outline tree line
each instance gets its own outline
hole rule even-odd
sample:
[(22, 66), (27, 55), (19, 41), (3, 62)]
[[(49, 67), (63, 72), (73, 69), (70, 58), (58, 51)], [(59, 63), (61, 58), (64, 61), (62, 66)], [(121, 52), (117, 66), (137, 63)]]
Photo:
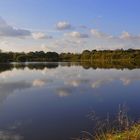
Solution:
[(87, 62), (102, 61), (127, 61), (140, 62), (140, 50), (138, 49), (129, 49), (127, 50), (119, 49), (117, 50), (96, 50), (88, 51), (90, 50), (85, 50), (81, 53), (62, 53), (58, 54), (57, 52), (49, 52), (39, 51), (26, 53), (22, 52), (21, 53), (17, 52), (4, 52), (0, 51), (0, 61), (1, 63), (16, 62), (55, 62), (60, 61), (65, 62), (63, 61), (72, 62), (82, 62), (89, 61)]

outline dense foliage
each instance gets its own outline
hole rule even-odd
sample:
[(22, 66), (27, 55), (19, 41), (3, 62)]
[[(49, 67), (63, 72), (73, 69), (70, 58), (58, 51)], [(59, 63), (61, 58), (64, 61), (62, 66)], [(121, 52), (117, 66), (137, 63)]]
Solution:
[(0, 52), (0, 60), (1, 64), (3, 62), (36, 62), (34, 61), (39, 62), (45, 62), (49, 61), (47, 62), (54, 61), (59, 61), (59, 54), (58, 54), (55, 52), (49, 52), (45, 53), (44, 51), (39, 51), (34, 52), (31, 52), (27, 53), (21, 52), (23, 53), (10, 52), (6, 53), (8, 52)]
[(130, 49), (126, 50), (120, 49), (122, 50), (98, 50), (100, 51), (94, 50), (90, 51), (88, 50), (84, 50), (81, 54), (75, 53), (63, 53), (59, 54), (55, 52), (49, 52), (39, 51), (26, 53), (22, 52), (23, 53), (11, 52), (4, 52), (0, 51), (0, 62), (30, 62), (34, 61), (42, 62), (67, 61), (86, 61), (90, 62), (95, 61), (128, 61), (126, 62), (130, 61), (139, 62), (140, 60), (140, 50), (136, 50)]

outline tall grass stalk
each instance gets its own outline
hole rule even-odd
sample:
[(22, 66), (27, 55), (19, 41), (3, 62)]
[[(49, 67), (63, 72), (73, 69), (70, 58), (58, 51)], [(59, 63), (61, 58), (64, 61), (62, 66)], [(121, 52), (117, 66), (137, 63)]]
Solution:
[(113, 122), (110, 119), (110, 117), (108, 113), (106, 119), (101, 119), (98, 117), (96, 115), (94, 111), (89, 114), (88, 117), (95, 122), (94, 132), (93, 133), (85, 132), (87, 131), (82, 131), (80, 137), (76, 138), (73, 139), (76, 140), (140, 140), (140, 122), (135, 122), (129, 119), (128, 114), (128, 110), (126, 106), (127, 105), (119, 105), (119, 110)]

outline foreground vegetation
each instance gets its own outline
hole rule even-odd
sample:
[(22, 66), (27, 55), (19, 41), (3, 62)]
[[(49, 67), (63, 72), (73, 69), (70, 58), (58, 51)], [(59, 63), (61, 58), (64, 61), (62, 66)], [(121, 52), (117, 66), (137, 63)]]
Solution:
[(119, 111), (117, 117), (113, 122), (109, 120), (109, 117), (108, 117), (104, 120), (99, 120), (99, 118), (95, 117), (95, 113), (92, 113), (90, 116), (91, 119), (95, 121), (95, 126), (94, 131), (95, 132), (91, 133), (84, 131), (82, 132), (80, 137), (78, 138), (74, 138), (74, 140), (140, 140), (140, 124), (137, 120), (136, 122), (132, 121), (128, 118), (127, 112), (124, 106), (122, 106)]
[(84, 50), (81, 54), (75, 53), (61, 53), (59, 54), (55, 52), (49, 52), (39, 51), (26, 53), (22, 52), (23, 53), (11, 52), (4, 52), (0, 51), (0, 62), (30, 62), (34, 61), (43, 62), (65, 61), (69, 61), (69, 62), (73, 61), (80, 62), (78, 61), (87, 62), (102, 61), (106, 61), (110, 62), (115, 61), (132, 62), (140, 63), (140, 50), (136, 50), (132, 49), (125, 50), (121, 49), (122, 50), (98, 50), (100, 51), (94, 50), (90, 51), (88, 50)]
[(103, 132), (99, 134), (94, 136), (87, 132), (83, 132), (84, 134), (85, 135), (81, 137), (83, 138), (77, 138), (74, 140), (140, 140), (140, 124), (136, 124), (132, 126), (130, 126), (132, 127), (127, 130), (124, 130), (121, 132), (114, 131), (109, 133), (105, 133)]
[[(105, 138), (102, 139), (102, 137), (100, 138), (99, 136), (99, 140), (140, 140), (140, 124), (136, 124), (132, 126), (130, 126), (132, 127), (127, 130), (125, 130), (121, 132), (117, 132), (105, 134)], [(98, 140), (98, 138), (96, 139)]]

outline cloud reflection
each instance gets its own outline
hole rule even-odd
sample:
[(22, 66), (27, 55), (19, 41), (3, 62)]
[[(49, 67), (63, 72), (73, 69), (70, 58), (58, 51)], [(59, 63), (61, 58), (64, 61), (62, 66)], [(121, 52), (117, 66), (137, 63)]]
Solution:
[(33, 81), (32, 85), (35, 87), (41, 87), (45, 85), (47, 83), (43, 80), (41, 80), (37, 79)]
[(75, 87), (79, 87), (81, 84), (85, 84), (89, 82), (89, 80), (87, 79), (73, 79), (71, 80), (67, 80), (63, 83), (65, 83), (65, 85), (67, 85)]
[(1, 90), (0, 95), (0, 103), (4, 101), (10, 94), (15, 92), (16, 91), (20, 91), (21, 90), (30, 88), (32, 86), (30, 84), (24, 81), (17, 81), (19, 82), (15, 82), (11, 83), (13, 82), (3, 83), (0, 82), (0, 92)]
[(64, 88), (60, 88), (56, 90), (58, 96), (61, 97), (65, 97), (70, 96), (72, 91), (71, 90), (71, 89), (67, 87), (62, 87)]
[(18, 135), (20, 134), (13, 133), (9, 131), (0, 131), (0, 140), (23, 140), (23, 136)]
[(109, 86), (107, 85), (111, 84), (116, 81), (121, 81), (122, 85), (125, 86), (131, 85), (132, 82), (135, 82), (140, 80), (140, 74), (139, 69), (132, 70), (128, 70), (126, 69), (122, 71), (123, 70), (109, 69), (95, 69), (97, 70), (90, 69), (86, 70), (79, 66), (73, 65), (72, 67), (62, 66), (61, 66), (63, 63), (61, 65), (56, 69), (46, 69), (48, 68), (42, 69), (36, 69), (38, 70), (26, 68), (27, 69), (17, 69), (15, 68), (10, 71), (8, 71), (0, 73), (0, 102), (4, 100), (11, 94), (15, 92), (18, 93), (22, 90), (23, 92), (26, 88), (26, 91), (33, 88), (39, 88), (39, 90), (42, 90), (42, 88), (46, 88), (45, 89), (49, 88), (53, 94), (57, 89), (57, 95), (60, 97), (65, 97), (71, 95), (72, 91), (76, 94), (76, 92), (78, 92), (82, 91), (86, 92), (87, 91), (83, 89), (87, 89), (92, 90), (96, 88), (100, 88), (104, 85)]
[(102, 80), (98, 80), (92, 83), (91, 86), (93, 88), (98, 88), (108, 83), (110, 83), (114, 80), (112, 79), (106, 79)]

